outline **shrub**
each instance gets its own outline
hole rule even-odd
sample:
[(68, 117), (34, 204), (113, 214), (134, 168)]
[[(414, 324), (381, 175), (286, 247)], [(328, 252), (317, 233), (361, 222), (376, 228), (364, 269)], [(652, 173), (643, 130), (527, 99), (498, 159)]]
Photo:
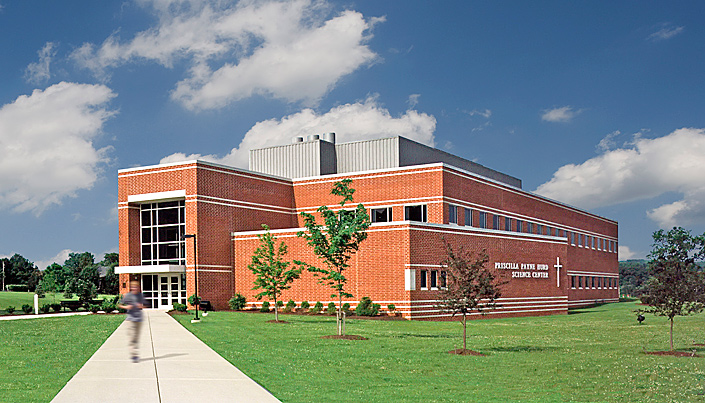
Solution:
[(393, 304), (389, 304), (387, 307), (388, 311), (391, 313), (395, 313), (396, 309), (396, 306)]
[(23, 304), (21, 308), (24, 313), (26, 314), (30, 314), (33, 309), (33, 308), (31, 305), (27, 304)]
[(186, 312), (187, 310), (187, 305), (185, 304), (177, 303), (173, 303), (173, 309), (178, 312)]
[(237, 293), (228, 301), (229, 307), (234, 310), (241, 310), (245, 308), (246, 304), (246, 298), (242, 295), (239, 293)]
[(95, 314), (96, 313), (100, 310), (101, 307), (98, 305), (94, 304), (90, 304), (88, 308), (89, 311)]
[(101, 305), (101, 309), (106, 313), (110, 313), (116, 310), (116, 306), (114, 303), (110, 302), (107, 300), (105, 300)]
[(77, 311), (77, 310), (79, 306), (77, 305), (71, 305), (70, 304), (69, 309), (73, 312)]
[(29, 291), (29, 287), (27, 285), (23, 284), (7, 284), (6, 287), (8, 291), (21, 292), (25, 292)]
[(51, 303), (50, 305), (51, 309), (55, 312), (60, 312), (61, 308), (61, 304), (59, 303)]
[(319, 314), (323, 309), (323, 305), (319, 300), (309, 311), (310, 314)]
[(15, 312), (16, 308), (13, 306), (9, 306), (6, 308), (6, 312), (11, 315)]
[(283, 301), (279, 300), (276, 302), (276, 306), (279, 308), (283, 307), (284, 305)]
[(310, 306), (309, 302), (307, 301), (302, 301), (301, 306), (302, 311), (305, 312), (307, 311)]
[(262, 304), (262, 307), (260, 308), (260, 312), (269, 312), (270, 309), (270, 305), (268, 301), (264, 301)]
[(336, 308), (335, 303), (331, 302), (327, 305), (326, 313), (329, 315), (335, 315), (336, 313)]
[(118, 312), (122, 314), (126, 313), (127, 311), (126, 309), (122, 308), (117, 308)]
[(342, 307), (342, 309), (346, 316), (350, 316), (352, 313), (350, 309), (350, 304), (348, 303), (344, 303)]
[(49, 304), (42, 304), (39, 309), (42, 313), (46, 314), (49, 313), (49, 312), (51, 308)]
[(357, 306), (355, 311), (358, 316), (376, 316), (379, 314), (380, 304), (373, 304), (372, 300), (368, 297), (363, 297), (359, 304)]
[(283, 311), (288, 313), (291, 312), (296, 308), (296, 304), (293, 300), (289, 300), (286, 305)]
[(188, 297), (188, 302), (190, 305), (195, 306), (200, 303), (201, 300), (202, 299), (194, 294)]

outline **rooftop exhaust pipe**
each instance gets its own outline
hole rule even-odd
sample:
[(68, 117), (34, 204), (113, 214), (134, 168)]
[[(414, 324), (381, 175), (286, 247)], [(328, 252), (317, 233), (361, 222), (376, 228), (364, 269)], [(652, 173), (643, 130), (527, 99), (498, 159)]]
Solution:
[(319, 138), (321, 137), (317, 134), (311, 134), (313, 135), (309, 135), (306, 137), (306, 141), (313, 141), (321, 139)]
[(304, 142), (304, 137), (298, 136), (292, 138), (292, 142), (293, 144), (300, 143)]
[(336, 136), (334, 132), (329, 132), (327, 133), (323, 133), (320, 137), (320, 139), (331, 143), (335, 144), (336, 140)]

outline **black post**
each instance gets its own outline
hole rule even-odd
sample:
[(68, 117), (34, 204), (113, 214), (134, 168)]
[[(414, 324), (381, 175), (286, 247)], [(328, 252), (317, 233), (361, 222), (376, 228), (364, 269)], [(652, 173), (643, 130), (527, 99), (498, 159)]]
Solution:
[(196, 302), (195, 306), (196, 306), (195, 320), (199, 320), (198, 311), (199, 313), (200, 299), (198, 293), (197, 270), (197, 253), (196, 246), (197, 248), (196, 239), (196, 234), (184, 234), (181, 239), (191, 238), (193, 239), (194, 257), (194, 274), (195, 282), (194, 280), (195, 290)]

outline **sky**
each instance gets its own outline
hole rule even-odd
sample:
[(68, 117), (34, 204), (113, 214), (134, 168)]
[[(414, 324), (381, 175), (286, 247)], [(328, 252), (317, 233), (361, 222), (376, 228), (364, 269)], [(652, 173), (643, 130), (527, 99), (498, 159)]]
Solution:
[(424, 1), (224, 1), (170, 0), (35, 2), (0, 0), (0, 257), (20, 253), (43, 269), (54, 261), (62, 263), (70, 252), (91, 251), (100, 260), (105, 252), (117, 252), (117, 169), (195, 158), (246, 168), (248, 149), (289, 143), (292, 136), (334, 131), (341, 142), (401, 135), (522, 179), (524, 189), (558, 200), (619, 222), (620, 259), (647, 257), (654, 231), (679, 225), (700, 234), (705, 230), (705, 36), (704, 2)]

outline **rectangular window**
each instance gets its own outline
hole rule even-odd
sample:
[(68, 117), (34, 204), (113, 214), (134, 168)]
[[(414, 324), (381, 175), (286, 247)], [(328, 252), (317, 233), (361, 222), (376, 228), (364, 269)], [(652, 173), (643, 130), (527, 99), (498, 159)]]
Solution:
[(523, 221), (521, 220), (516, 220), (516, 232), (517, 232), (521, 233), (523, 229)]
[(471, 209), (465, 208), (464, 211), (464, 222), (466, 226), (471, 226), (473, 225), (472, 218), (473, 210)]
[(571, 245), (575, 246), (575, 234), (574, 232), (570, 232), (570, 239)]
[(505, 217), (505, 228), (504, 226), (505, 231), (512, 231), (512, 219), (508, 217)]
[(595, 279), (595, 277), (591, 277), (591, 288), (594, 288), (592, 289), (596, 288)]
[(420, 281), (420, 289), (427, 289), (427, 270), (421, 270), (419, 271), (420, 275), (419, 274)]
[(529, 222), (527, 222), (527, 233), (532, 234), (533, 232), (533, 223)]
[(500, 229), (500, 219), (501, 217), (495, 214), (493, 214), (493, 229), (498, 230)]
[(485, 212), (480, 212), (479, 215), (479, 227), (482, 228), (487, 228), (487, 213)]
[(589, 248), (589, 238), (586, 234), (584, 237), (585, 242), (584, 244), (585, 248)]
[(583, 236), (582, 234), (578, 234), (578, 246), (581, 247), (583, 246)]
[(449, 205), (449, 223), (453, 224), (457, 224), (458, 222), (458, 211), (457, 206), (453, 205)]
[(185, 200), (158, 203), (145, 203), (140, 206), (141, 248), (141, 265), (158, 265), (162, 264), (185, 265), (185, 242), (180, 238), (185, 232)]
[(597, 288), (600, 289), (602, 288), (602, 277), (598, 277), (597, 280)]
[(433, 270), (429, 272), (431, 276), (430, 279), (430, 283), (431, 289), (434, 289), (438, 287), (438, 272), (437, 270)]
[(596, 238), (593, 236), (589, 237), (591, 238), (591, 248), (594, 249), (596, 248)]
[(445, 271), (440, 271), (440, 288), (442, 289), (446, 289), (447, 285), (447, 272)]
[(379, 208), (371, 209), (370, 213), (372, 223), (383, 222), (389, 222), (393, 221), (392, 218), (392, 207), (386, 207), (384, 208)]
[(405, 215), (405, 221), (412, 221), (427, 222), (427, 207), (424, 203), (423, 205), (418, 205), (406, 206), (404, 207)]
[(576, 288), (576, 276), (571, 276), (571, 288), (574, 289)]
[(541, 224), (537, 224), (537, 234), (542, 235), (543, 235), (543, 226)]
[(578, 286), (581, 290), (583, 287), (583, 276), (578, 276)]

